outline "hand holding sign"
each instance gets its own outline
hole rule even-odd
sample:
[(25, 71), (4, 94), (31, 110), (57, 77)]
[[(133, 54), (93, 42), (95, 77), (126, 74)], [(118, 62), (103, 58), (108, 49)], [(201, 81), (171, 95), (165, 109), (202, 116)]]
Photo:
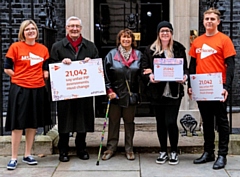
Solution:
[(169, 59), (163, 58), (155, 58), (154, 61), (154, 79), (157, 81), (179, 81), (183, 80), (183, 59), (181, 58), (167, 58)]
[(209, 74), (196, 74), (190, 75), (190, 79), (192, 88), (192, 99), (197, 101), (215, 100), (224, 100), (223, 93), (222, 94), (223, 89), (222, 78), (222, 73), (213, 73)]
[(105, 95), (106, 93), (104, 78), (103, 72), (102, 59), (94, 59), (90, 60), (86, 63), (82, 61), (75, 61), (70, 64), (57, 63), (49, 65), (50, 71), (50, 77), (52, 96), (52, 100), (55, 101), (61, 100), (78, 98), (85, 97), (101, 95)]

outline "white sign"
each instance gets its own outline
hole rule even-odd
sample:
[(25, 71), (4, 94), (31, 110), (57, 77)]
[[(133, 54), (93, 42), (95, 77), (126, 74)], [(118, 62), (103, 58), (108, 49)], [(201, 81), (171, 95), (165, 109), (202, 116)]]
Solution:
[(154, 61), (154, 79), (157, 81), (178, 81), (183, 80), (183, 62), (184, 62), (182, 58), (171, 58), (165, 59), (167, 58), (155, 58)]
[(216, 100), (223, 100), (224, 98), (224, 96), (222, 94), (223, 88), (222, 77), (222, 73), (212, 73), (210, 74), (196, 74), (190, 75), (190, 78), (192, 90), (192, 99), (197, 101)]
[(101, 57), (97, 59), (92, 59), (86, 63), (82, 61), (75, 61), (68, 65), (61, 63), (49, 64), (50, 80), (51, 84), (52, 100), (54, 101), (72, 99), (86, 97), (101, 95), (105, 95), (106, 93), (102, 61)]

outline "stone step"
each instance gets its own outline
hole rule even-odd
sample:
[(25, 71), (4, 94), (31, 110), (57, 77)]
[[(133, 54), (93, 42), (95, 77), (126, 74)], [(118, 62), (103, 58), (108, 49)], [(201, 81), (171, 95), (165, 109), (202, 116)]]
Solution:
[[(134, 142), (134, 152), (138, 152), (155, 153), (159, 152), (160, 148), (159, 142), (157, 137), (157, 133), (152, 131), (135, 131)], [(195, 132), (200, 136), (193, 136), (190, 134), (186, 135), (188, 136), (183, 136), (179, 135), (179, 140), (178, 147), (179, 153), (190, 153), (194, 154), (199, 153), (200, 155), (203, 151), (203, 142), (204, 144), (202, 133), (199, 131)], [(101, 141), (102, 136), (102, 132), (95, 132), (93, 133), (88, 133), (87, 136), (86, 140), (87, 144), (87, 150), (92, 153), (98, 153)], [(230, 136), (229, 149), (229, 154), (236, 155), (240, 155), (240, 135), (238, 134), (231, 134)], [(120, 132), (119, 142), (118, 147), (118, 152), (124, 152), (124, 133)], [(70, 148), (69, 154), (71, 154), (76, 155), (75, 140), (75, 138), (71, 136), (69, 144)], [(106, 150), (107, 132), (104, 133), (104, 138), (102, 142), (102, 149), (101, 151), (102, 153)], [(217, 154), (218, 146), (218, 134), (216, 131), (216, 138), (215, 145), (216, 152)], [(56, 145), (54, 146), (53, 147), (53, 152), (54, 154), (58, 153), (58, 150)], [(168, 142), (168, 147), (170, 147), (169, 143)]]
[[(159, 142), (157, 136), (155, 118), (152, 117), (148, 118), (135, 118), (135, 125), (136, 129), (134, 139), (134, 152), (159, 152), (160, 147)], [(58, 153), (57, 144), (59, 139), (58, 135), (57, 124), (45, 135), (37, 135), (34, 144), (32, 153), (33, 155), (44, 154), (46, 155), (50, 154), (54, 154)], [(203, 140), (202, 133), (198, 127), (196, 132), (199, 136), (193, 136), (188, 132), (187, 136), (183, 136), (179, 135), (179, 143), (178, 145), (180, 153), (202, 153), (203, 149)], [(87, 146), (87, 151), (94, 153), (98, 153), (101, 141), (103, 128), (104, 118), (97, 118), (95, 122), (95, 132), (87, 134), (87, 140), (86, 138)], [(229, 154), (240, 155), (240, 134), (230, 134), (229, 150)], [(0, 155), (8, 156), (11, 155), (11, 136), (0, 136)], [(118, 147), (118, 151), (124, 152), (124, 134), (123, 123), (121, 120), (120, 134)], [(75, 141), (75, 137), (70, 137), (70, 143), (69, 141), (70, 150), (69, 154), (76, 154)], [(106, 144), (108, 132), (106, 127), (102, 144), (102, 153), (106, 148)], [(24, 151), (25, 137), (23, 136), (20, 146), (19, 151), (19, 155), (23, 155)], [(216, 146), (217, 146), (218, 142), (218, 135), (216, 131)], [(218, 148), (216, 147), (216, 151)], [(75, 136), (75, 134), (72, 135)]]
[[(134, 121), (135, 123), (135, 131), (156, 131), (156, 122), (154, 117), (136, 117)], [(105, 118), (95, 118), (95, 131), (98, 132), (103, 130), (103, 126), (105, 121)], [(122, 119), (121, 118), (120, 127), (120, 132), (124, 131), (124, 124)], [(105, 129), (107, 132), (108, 128), (108, 118), (107, 120)]]
[[(154, 131), (135, 131), (134, 140), (134, 151), (137, 152), (159, 152), (160, 148), (159, 142), (157, 137), (157, 133)], [(201, 132), (198, 132), (200, 136), (193, 136), (189, 135), (187, 136), (183, 136), (179, 135), (179, 151), (182, 153), (201, 153), (203, 149), (203, 138), (201, 134)], [(98, 153), (101, 141), (102, 136), (102, 132), (95, 132), (91, 133), (88, 133), (86, 138), (87, 146), (88, 151), (96, 153)], [(119, 138), (118, 151), (123, 152), (124, 152), (124, 132), (121, 131), (120, 134)], [(75, 142), (75, 138), (74, 137), (70, 137), (70, 143), (69, 141), (70, 150), (69, 154), (76, 154)], [(107, 140), (108, 132), (104, 132), (104, 138), (102, 142), (102, 151), (106, 150), (106, 144)], [(57, 146), (54, 146), (54, 153), (58, 153), (58, 151)], [(169, 142), (168, 145), (169, 147)]]
[[(156, 122), (154, 117), (135, 117), (135, 124), (134, 147), (134, 151), (139, 152), (158, 152), (160, 148), (156, 130)], [(200, 136), (193, 136), (188, 132), (188, 136), (183, 136), (179, 135), (179, 151), (183, 153), (201, 153), (203, 149), (202, 144), (203, 146), (203, 140), (201, 130), (196, 133)], [(105, 118), (95, 118), (95, 132), (87, 134), (86, 143), (87, 141), (87, 150), (96, 153), (100, 150), (99, 149), (101, 141), (104, 122), (105, 122)], [(120, 127), (119, 142), (118, 147), (118, 151), (124, 152), (124, 124), (121, 119)], [(70, 148), (70, 154), (76, 154), (75, 141), (75, 132), (71, 138), (69, 144)], [(104, 134), (104, 138), (102, 144), (102, 151), (104, 151), (106, 146), (107, 139), (108, 133), (108, 119), (107, 124), (105, 128)], [(54, 153), (58, 153), (57, 145), (55, 142), (54, 149)], [(181, 127), (179, 127), (180, 131), (183, 130)]]
[[(134, 147), (134, 152), (159, 152), (160, 148), (156, 130), (156, 122), (154, 117), (135, 117), (135, 124)], [(202, 153), (203, 149), (203, 140), (202, 133), (200, 127), (197, 127), (196, 134), (197, 132), (198, 136), (193, 136), (189, 131), (186, 136), (182, 136), (181, 133), (179, 135), (179, 141), (178, 145), (180, 153)], [(106, 118), (95, 118), (95, 132), (87, 134), (86, 143), (87, 141), (87, 150), (94, 153), (98, 153), (101, 141), (102, 135), (103, 125)], [(118, 151), (124, 152), (124, 127), (123, 122), (121, 119), (120, 132), (118, 148)], [(69, 141), (70, 150), (69, 154), (76, 154), (75, 141), (75, 137), (74, 139), (75, 134), (73, 134), (73, 137), (70, 137), (70, 143)], [(106, 149), (106, 145), (108, 132), (108, 121), (105, 128), (104, 137), (102, 144), (102, 153)], [(230, 145), (238, 143), (240, 140), (240, 135), (232, 135), (233, 139)], [(234, 153), (238, 152), (234, 147), (228, 150), (230, 153)], [(58, 153), (57, 144), (55, 144), (53, 151), (54, 153)], [(184, 129), (179, 125), (180, 133)], [(169, 142), (168, 143), (168, 147), (170, 147)], [(217, 132), (216, 135), (217, 138)], [(239, 141), (238, 139), (239, 136)], [(239, 151), (240, 154), (240, 149)]]

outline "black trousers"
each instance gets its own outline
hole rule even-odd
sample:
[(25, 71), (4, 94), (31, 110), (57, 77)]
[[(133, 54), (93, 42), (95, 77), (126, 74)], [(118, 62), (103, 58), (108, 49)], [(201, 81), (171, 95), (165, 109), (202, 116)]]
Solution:
[[(67, 153), (69, 149), (69, 133), (59, 133), (59, 137), (58, 148), (60, 153), (65, 152), (63, 153)], [(80, 133), (78, 132), (75, 139), (75, 143), (77, 150), (77, 154), (80, 151), (84, 150), (86, 147), (86, 133)]]
[(219, 138), (218, 151), (218, 155), (221, 155), (226, 156), (228, 153), (229, 133), (229, 125), (226, 108), (227, 105), (226, 102), (214, 101), (198, 101), (198, 106), (203, 122), (204, 143), (204, 151), (211, 153), (213, 153), (215, 148), (214, 142), (215, 140), (215, 125), (214, 120), (216, 120), (216, 124), (218, 128)]
[(171, 152), (173, 151), (177, 152), (178, 149), (177, 149), (179, 137), (179, 130), (177, 124), (177, 120), (181, 99), (178, 99), (164, 98), (164, 100), (162, 100), (160, 105), (156, 105), (154, 106), (156, 115), (157, 131), (157, 133), (161, 148), (161, 152), (167, 152), (167, 141), (169, 135), (169, 139), (171, 148)]

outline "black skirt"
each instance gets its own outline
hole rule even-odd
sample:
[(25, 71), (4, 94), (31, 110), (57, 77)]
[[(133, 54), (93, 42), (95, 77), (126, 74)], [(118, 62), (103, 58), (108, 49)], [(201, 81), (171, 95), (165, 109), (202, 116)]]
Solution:
[(36, 129), (36, 128), (51, 124), (51, 117), (50, 110), (49, 108), (50, 104), (48, 100), (45, 87), (35, 88), (24, 88), (15, 84), (11, 84), (10, 90), (9, 92), (8, 107), (6, 121), (5, 130), (7, 131), (11, 131), (16, 129), (18, 130), (22, 130), (27, 128), (31, 128)]

